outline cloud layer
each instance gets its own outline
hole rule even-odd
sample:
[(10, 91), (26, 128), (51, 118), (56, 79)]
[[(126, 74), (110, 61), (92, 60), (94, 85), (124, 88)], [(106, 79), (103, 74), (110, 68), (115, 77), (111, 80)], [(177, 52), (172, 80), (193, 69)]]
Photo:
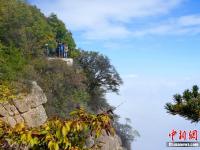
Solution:
[[(129, 26), (134, 25), (135, 21), (139, 19), (144, 19), (169, 13), (173, 9), (181, 4), (185, 0), (139, 0), (128, 0), (124, 1), (120, 0), (75, 0), (59, 0), (55, 3), (51, 3), (47, 0), (42, 0), (44, 1), (38, 2), (39, 6), (46, 14), (50, 14), (53, 10), (66, 24), (73, 31), (79, 31), (84, 38), (89, 39), (118, 39), (125, 38), (129, 36), (139, 36), (149, 34), (160, 34), (173, 29), (170, 23), (166, 23), (159, 26), (156, 24), (149, 28), (144, 28), (136, 29), (132, 30)], [(189, 26), (193, 24), (195, 18), (182, 18), (183, 25), (188, 19), (190, 19), (191, 24), (185, 24)]]

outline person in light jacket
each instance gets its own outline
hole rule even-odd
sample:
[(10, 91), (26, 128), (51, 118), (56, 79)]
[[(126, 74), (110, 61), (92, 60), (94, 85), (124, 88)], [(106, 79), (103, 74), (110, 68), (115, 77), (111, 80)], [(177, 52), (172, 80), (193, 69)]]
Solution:
[(64, 58), (67, 58), (68, 54), (68, 46), (66, 44), (64, 47)]

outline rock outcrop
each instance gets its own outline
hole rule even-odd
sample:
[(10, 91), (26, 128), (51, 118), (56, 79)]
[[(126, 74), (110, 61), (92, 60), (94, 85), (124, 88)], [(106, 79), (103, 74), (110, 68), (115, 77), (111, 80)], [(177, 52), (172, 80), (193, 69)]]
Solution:
[(109, 135), (111, 136), (106, 135), (106, 133), (104, 133), (103, 136), (102, 135), (99, 139), (99, 141), (103, 142), (101, 149), (102, 150), (124, 150), (123, 146), (122, 148), (122, 143), (120, 137), (117, 135), (116, 134), (113, 136)]
[[(20, 98), (7, 102), (1, 102), (0, 105), (0, 118), (9, 124), (13, 127), (14, 126), (18, 123), (24, 122), (27, 126), (32, 127), (36, 127), (42, 125), (47, 119), (46, 111), (45, 110), (43, 106), (43, 104), (47, 102), (47, 99), (41, 88), (38, 86), (36, 82), (32, 82), (32, 88), (30, 93), (25, 96), (20, 96)], [(110, 136), (112, 135), (108, 136), (105, 132), (103, 134), (98, 140), (102, 142), (104, 144), (100, 144), (102, 145), (101, 150), (125, 150), (123, 149), (121, 140), (118, 135)], [(90, 145), (93, 145), (94, 141), (92, 137), (88, 140), (88, 142), (87, 146), (90, 147)], [(25, 150), (25, 148), (22, 149)]]
[[(124, 150), (126, 149), (122, 147), (122, 143), (120, 138), (116, 133), (113, 137), (112, 135), (108, 136), (105, 131), (104, 131), (102, 135), (102, 136), (99, 137), (97, 141), (98, 142), (100, 143), (101, 147), (101, 149), (99, 150)], [(89, 148), (93, 146), (94, 142), (94, 138), (91, 136), (90, 135), (89, 139), (88, 139), (86, 144)]]
[(43, 106), (43, 104), (47, 102), (47, 99), (41, 88), (38, 86), (36, 82), (32, 82), (32, 87), (31, 91), (28, 95), (24, 96), (19, 96), (20, 98), (7, 102), (1, 102), (0, 105), (0, 119), (4, 120), (4, 121), (12, 126), (14, 126), (18, 123), (24, 122), (27, 126), (32, 127), (34, 127), (42, 125), (47, 119), (46, 111), (45, 110)]

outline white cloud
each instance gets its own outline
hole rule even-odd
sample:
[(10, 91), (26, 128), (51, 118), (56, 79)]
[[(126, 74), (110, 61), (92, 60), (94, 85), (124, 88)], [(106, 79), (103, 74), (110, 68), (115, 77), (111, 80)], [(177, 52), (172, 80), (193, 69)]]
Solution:
[[(192, 35), (200, 33), (200, 14), (193, 14), (181, 16), (175, 18), (163, 16), (161, 15), (166, 14), (179, 5), (186, 0), (183, 0), (129, 0), (124, 1), (120, 0), (59, 0), (55, 3), (50, 3), (49, 0), (44, 0), (39, 2), (38, 1), (39, 6), (45, 14), (49, 14), (52, 12), (56, 13), (65, 23), (69, 29), (80, 34), (80, 38), (84, 39), (85, 41), (100, 40), (104, 41), (105, 47), (114, 48), (118, 45), (114, 40), (122, 40), (133, 37), (139, 37), (157, 35), (182, 35), (186, 34)], [(154, 16), (161, 16), (159, 20), (154, 21), (148, 18)], [(138, 18), (141, 22), (140, 27), (133, 27)]]
[(190, 26), (200, 26), (200, 14), (195, 14), (197, 15), (191, 15), (183, 16), (178, 19), (178, 24), (185, 27)]
[(39, 6), (46, 14), (50, 14), (53, 10), (66, 24), (73, 31), (82, 31), (82, 36), (87, 39), (113, 39), (111, 38), (117, 39), (132, 35), (134, 33), (128, 29), (125, 25), (127, 23), (132, 23), (135, 18), (147, 17), (152, 16), (164, 14), (168, 13), (172, 9), (179, 5), (183, 0), (124, 0), (126, 1), (118, 0), (57, 0), (56, 3), (50, 3), (49, 0), (44, 0), (37, 3), (41, 4)]
[(99, 24), (98, 29), (94, 28), (91, 29), (86, 31), (82, 36), (86, 38), (87, 39), (91, 40), (96, 39), (105, 39), (105, 36), (107, 40), (115, 38), (117, 39), (121, 39), (126, 38), (126, 37), (131, 35), (131, 33), (128, 29), (123, 26), (107, 25), (100, 25)]
[(191, 34), (189, 35), (199, 34), (200, 32), (200, 15), (198, 14), (194, 14), (192, 15), (188, 15), (175, 18), (171, 18), (164, 22), (157, 23), (146, 29), (138, 30), (140, 31), (133, 31), (132, 34), (133, 36), (137, 36), (154, 35), (176, 35)]
[[(182, 77), (177, 77), (173, 76), (173, 77), (164, 76), (159, 78), (155, 76), (153, 77), (141, 75), (137, 80), (128, 79), (124, 81), (124, 85), (122, 86), (124, 89), (120, 91), (120, 96), (111, 94), (107, 95), (108, 100), (112, 105), (117, 106), (126, 99), (125, 103), (116, 109), (116, 113), (124, 118), (126, 117), (131, 119), (133, 123), (133, 127), (138, 130), (141, 136), (137, 141), (133, 143), (133, 149), (148, 150), (169, 150), (169, 148), (165, 146), (165, 142), (169, 140), (168, 136), (167, 136), (169, 132), (173, 129), (181, 129), (189, 130), (197, 128), (199, 124), (192, 124), (188, 121), (184, 119), (179, 116), (174, 116), (167, 114), (164, 108), (165, 104), (172, 101), (173, 94), (178, 93), (182, 93), (186, 89), (193, 86), (193, 82), (200, 83), (200, 81), (198, 77), (193, 78), (189, 81), (184, 80)], [(151, 144), (156, 142), (162, 144)], [(156, 125), (155, 124), (159, 125), (159, 129)]]

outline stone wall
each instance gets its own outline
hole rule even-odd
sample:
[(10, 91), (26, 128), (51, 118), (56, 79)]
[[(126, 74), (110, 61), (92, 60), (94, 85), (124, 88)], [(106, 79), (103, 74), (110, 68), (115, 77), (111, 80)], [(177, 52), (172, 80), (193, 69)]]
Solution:
[(32, 82), (32, 87), (31, 91), (28, 95), (24, 96), (19, 96), (20, 98), (7, 102), (1, 102), (0, 105), (0, 118), (9, 124), (13, 127), (14, 126), (18, 123), (23, 122), (28, 126), (30, 127), (34, 127), (42, 125), (47, 119), (46, 111), (45, 110), (43, 106), (43, 104), (47, 102), (47, 99), (41, 88), (38, 86), (36, 82)]

